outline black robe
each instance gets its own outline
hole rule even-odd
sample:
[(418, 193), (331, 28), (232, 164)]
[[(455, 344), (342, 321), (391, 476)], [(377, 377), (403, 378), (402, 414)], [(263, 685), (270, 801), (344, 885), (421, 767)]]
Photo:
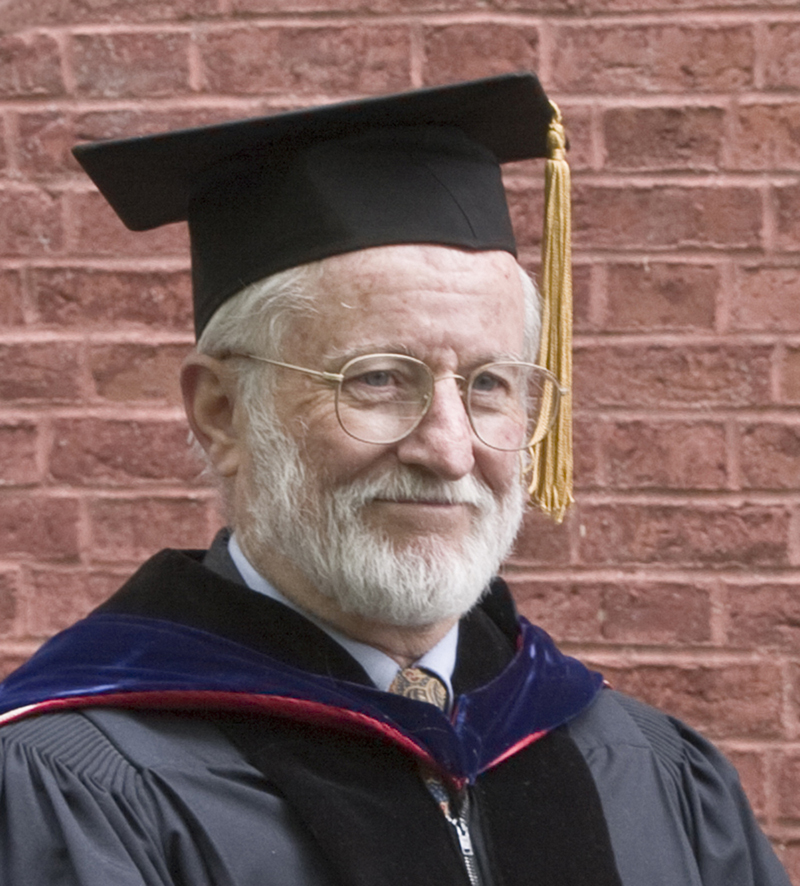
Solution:
[[(455, 838), (418, 776), (418, 760), (396, 741), (338, 724), (208, 705), (162, 710), (105, 709), (98, 698), (75, 710), (24, 718), (0, 730), (3, 778), (0, 784), (0, 882), (12, 886), (44, 883), (74, 886), (206, 884), (308, 886), (316, 884), (468, 883)], [(626, 886), (788, 886), (788, 881), (752, 817), (733, 770), (709, 744), (681, 724), (608, 690), (602, 690), (539, 738), (510, 748), (504, 760), (450, 788), (471, 798), (470, 818), (485, 879), (492, 884), (622, 884)], [(224, 553), (213, 549), (204, 567), (183, 554), (152, 563), (101, 610), (101, 615), (159, 619), (206, 631), (249, 649), (267, 653), (317, 679), (341, 679), (356, 686), (370, 683), (360, 666), (322, 632), (295, 613), (242, 587)], [(519, 628), (505, 588), (498, 582), (484, 604), (462, 621), (454, 688), (457, 694), (493, 686), (514, 659)]]

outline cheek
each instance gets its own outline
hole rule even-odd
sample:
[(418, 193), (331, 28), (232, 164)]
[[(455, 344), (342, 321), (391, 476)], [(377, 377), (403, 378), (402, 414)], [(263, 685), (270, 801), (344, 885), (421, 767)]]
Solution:
[(296, 435), (304, 461), (312, 473), (328, 485), (336, 486), (373, 471), (377, 465), (389, 456), (389, 447), (367, 444), (354, 439), (342, 430), (332, 409), (330, 415), (311, 417), (304, 420), (301, 428), (297, 429)]
[(490, 489), (497, 494), (504, 494), (520, 483), (520, 461), (519, 454), (515, 452), (503, 452), (483, 447), (480, 452), (476, 454), (476, 463), (482, 479), (486, 482)]

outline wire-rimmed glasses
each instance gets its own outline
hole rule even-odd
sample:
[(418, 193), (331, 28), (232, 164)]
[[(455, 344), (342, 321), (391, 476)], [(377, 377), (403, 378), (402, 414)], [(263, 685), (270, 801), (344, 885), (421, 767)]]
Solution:
[(521, 451), (540, 442), (552, 426), (557, 414), (561, 397), (567, 393), (550, 371), (536, 364), (511, 360), (489, 363), (476, 368), (467, 376), (452, 374), (436, 376), (424, 362), (410, 356), (392, 353), (377, 353), (354, 357), (345, 363), (339, 372), (320, 371), (247, 353), (232, 353), (225, 356), (250, 359), (320, 378), (335, 388), (335, 408), (339, 423), (346, 434), (362, 442), (385, 445), (398, 442), (411, 434), (422, 422), (433, 401), (435, 383), (453, 378), (458, 383), (471, 427), (480, 441), (490, 448), (505, 451)]

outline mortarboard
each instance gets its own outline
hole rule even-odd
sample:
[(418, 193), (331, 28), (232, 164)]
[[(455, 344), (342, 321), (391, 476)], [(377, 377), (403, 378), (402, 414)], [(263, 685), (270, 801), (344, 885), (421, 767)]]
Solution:
[[(249, 284), (280, 271), (326, 257), (375, 246), (404, 243), (429, 243), (478, 250), (498, 249), (517, 253), (500, 171), (500, 163), (547, 156), (563, 164), (563, 135), (557, 111), (532, 73), (521, 73), (153, 135), (75, 146), (75, 156), (125, 224), (134, 231), (187, 220), (190, 232), (195, 326), (198, 337), (219, 306)], [(543, 291), (553, 274), (549, 258), (558, 251), (544, 245), (550, 235), (562, 236), (563, 221), (546, 221), (543, 245)], [(563, 342), (544, 331), (542, 355), (554, 348), (563, 356)], [(550, 469), (534, 469), (534, 485), (551, 487)], [(561, 278), (569, 263), (560, 258), (555, 280), (549, 282), (564, 296)], [(538, 503), (560, 517), (566, 505), (549, 504), (536, 492)], [(570, 375), (553, 367), (551, 354), (546, 363), (568, 388)], [(558, 203), (559, 187), (547, 187)], [(555, 316), (549, 326), (556, 328), (561, 321)], [(560, 431), (557, 426), (540, 447)]]

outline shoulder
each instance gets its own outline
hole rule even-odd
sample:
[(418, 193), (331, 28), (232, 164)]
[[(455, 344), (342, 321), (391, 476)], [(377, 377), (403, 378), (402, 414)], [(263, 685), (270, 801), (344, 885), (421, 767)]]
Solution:
[(786, 886), (789, 882), (754, 817), (733, 766), (709, 740), (679, 720), (627, 696), (611, 690), (602, 690), (594, 704), (569, 724), (569, 732), (585, 758), (598, 788), (624, 882), (702, 884), (706, 886)]
[(621, 693), (611, 690), (603, 690), (593, 705), (570, 724), (569, 731), (599, 782), (613, 777), (616, 791), (626, 789), (639, 792), (647, 788), (660, 805), (669, 807), (671, 814), (678, 815), (688, 833), (697, 829), (699, 818), (706, 814), (703, 807), (709, 803), (718, 807), (747, 805), (736, 770), (709, 740), (676, 718)]
[[(106, 883), (162, 884), (169, 882), (165, 848), (158, 827), (165, 816), (137, 760), (117, 746), (113, 735), (82, 712), (72, 712), (31, 717), (0, 729), (0, 820), (4, 821), (0, 841), (0, 881), (13, 883), (50, 882), (96, 886)], [(139, 871), (139, 878), (128, 877), (126, 871)]]
[(43, 766), (55, 765), (91, 778), (103, 772), (109, 774), (109, 767), (116, 770), (120, 767), (133, 766), (132, 761), (126, 760), (109, 736), (81, 711), (31, 716), (0, 729), (0, 750), (4, 770), (13, 765)]
[(217, 760), (222, 756), (236, 757), (236, 751), (212, 723), (197, 717), (187, 717), (171, 713), (156, 713), (97, 708), (36, 716), (0, 728), (0, 749), (6, 758), (11, 754), (23, 754), (57, 763), (84, 777), (94, 780), (108, 780), (115, 771), (128, 770), (133, 773), (178, 766), (188, 768)]
[(570, 734), (582, 750), (589, 754), (613, 747), (636, 749), (652, 754), (659, 763), (668, 768), (678, 766), (684, 763), (694, 744), (703, 745), (705, 750), (711, 750), (713, 746), (680, 721), (651, 706), (614, 690), (604, 689), (598, 696), (597, 700), (570, 724)]
[(737, 793), (741, 792), (737, 771), (713, 743), (680, 720), (627, 695), (607, 688), (599, 694), (597, 701), (570, 724), (570, 734), (588, 759), (613, 752), (617, 754), (626, 753), (632, 756), (645, 756), (661, 775), (662, 779), (676, 790), (685, 791), (688, 777), (712, 775), (724, 787)]
[(203, 716), (101, 709), (36, 716), (0, 729), (0, 883), (57, 883), (67, 886), (164, 886), (178, 882), (202, 886), (221, 883), (302, 884), (331, 882), (321, 855), (285, 802), (211, 719)]

